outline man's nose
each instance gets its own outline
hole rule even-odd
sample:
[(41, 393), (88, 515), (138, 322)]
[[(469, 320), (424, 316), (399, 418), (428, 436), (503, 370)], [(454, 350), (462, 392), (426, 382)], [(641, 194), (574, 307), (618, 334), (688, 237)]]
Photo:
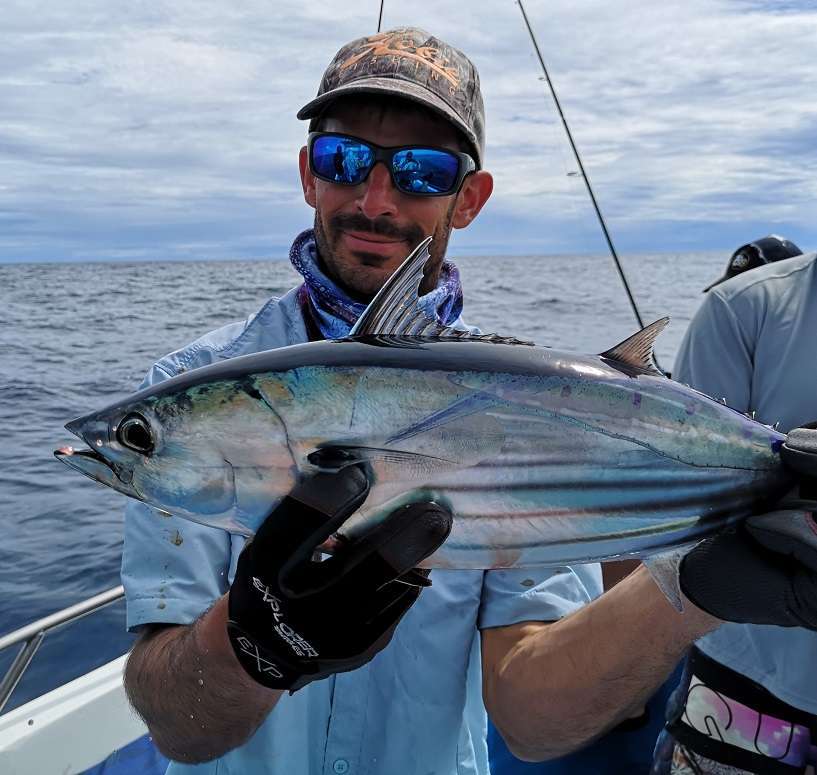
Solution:
[(390, 174), (384, 163), (378, 161), (372, 169), (367, 178), (362, 184), (363, 188), (358, 199), (358, 206), (362, 214), (372, 220), (380, 216), (393, 216), (397, 214), (398, 208), (399, 191), (395, 188)]

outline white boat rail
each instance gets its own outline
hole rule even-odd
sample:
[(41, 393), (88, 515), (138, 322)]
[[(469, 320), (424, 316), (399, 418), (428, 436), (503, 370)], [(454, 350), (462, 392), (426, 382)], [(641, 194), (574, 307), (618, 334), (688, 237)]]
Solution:
[(0, 651), (20, 643), (23, 645), (0, 683), (0, 713), (31, 662), (47, 633), (61, 626), (75, 621), (108, 605), (124, 597), (124, 588), (120, 585), (42, 618), (6, 635), (0, 637)]

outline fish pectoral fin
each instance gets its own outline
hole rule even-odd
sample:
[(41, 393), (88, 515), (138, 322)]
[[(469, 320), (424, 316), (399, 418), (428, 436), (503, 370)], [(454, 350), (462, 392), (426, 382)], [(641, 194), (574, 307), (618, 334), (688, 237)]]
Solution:
[(366, 463), (380, 481), (402, 478), (423, 478), (442, 471), (470, 467), (497, 456), (505, 443), (505, 433), (500, 422), (488, 412), (498, 403), (495, 398), (486, 394), (477, 393), (466, 397), (439, 411), (433, 412), (372, 445), (335, 444), (329, 443), (314, 450), (307, 457), (308, 462), (318, 470), (337, 471), (349, 465)]
[(450, 338), (509, 344), (534, 345), (532, 342), (491, 334), (475, 334), (443, 325), (420, 305), (419, 288), (424, 276), (424, 270), (430, 255), (429, 247), (432, 240), (430, 236), (424, 239), (408, 256), (385, 283), (366, 308), (350, 331), (349, 337), (376, 336)]
[(496, 402), (492, 397), (476, 396), (455, 403), (446, 409), (431, 414), (421, 420), (402, 429), (388, 438), (385, 443), (390, 448), (398, 448), (403, 452), (416, 454), (432, 459), (446, 461), (450, 466), (469, 467), (497, 457), (505, 444), (506, 436), (503, 426), (490, 412)]
[[(461, 425), (463, 421), (470, 422), (470, 418), (484, 417), (484, 412), (491, 409), (499, 403), (496, 397), (480, 392), (476, 392), (456, 401), (444, 409), (431, 413), (421, 420), (402, 429), (388, 438), (385, 442), (390, 445), (403, 442), (411, 438), (426, 434), (445, 426)], [(492, 426), (497, 426), (496, 422), (492, 420)]]
[(643, 558), (642, 562), (647, 568), (653, 580), (661, 591), (677, 611), (681, 612), (684, 610), (683, 599), (680, 587), (679, 574), (680, 563), (683, 558), (690, 550), (691, 546), (682, 546), (669, 551)]
[(666, 375), (657, 368), (655, 361), (653, 349), (655, 340), (669, 322), (668, 316), (655, 321), (638, 332), (615, 346), (600, 354), (601, 357), (611, 362), (611, 366), (620, 366), (625, 373), (632, 371), (665, 377)]
[(365, 463), (377, 480), (388, 481), (403, 478), (422, 479), (445, 471), (470, 467), (497, 456), (505, 443), (505, 433), (500, 422), (487, 412), (497, 403), (494, 397), (482, 394), (473, 394), (404, 427), (387, 438), (379, 440), (373, 445), (335, 444), (329, 443), (314, 450), (307, 457), (307, 461), (319, 471), (337, 471), (349, 465)]
[(459, 467), (458, 462), (424, 454), (385, 447), (326, 446), (316, 450), (307, 456), (309, 463), (323, 471), (338, 471), (347, 466), (363, 463), (371, 465), (380, 478), (391, 479), (398, 473), (405, 473), (408, 468), (413, 474), (426, 474), (438, 471), (442, 468)]

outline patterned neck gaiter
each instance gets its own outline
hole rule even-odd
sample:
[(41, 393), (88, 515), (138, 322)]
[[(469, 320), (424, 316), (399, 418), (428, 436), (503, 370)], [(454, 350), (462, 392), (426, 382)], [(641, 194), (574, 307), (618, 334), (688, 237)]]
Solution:
[[(347, 336), (352, 326), (366, 308), (366, 304), (355, 301), (319, 268), (317, 252), (313, 229), (307, 229), (297, 236), (290, 250), (290, 260), (293, 266), (304, 278), (304, 282), (298, 290), (298, 297), (308, 328), (316, 328), (325, 339), (335, 339)], [(435, 318), (443, 325), (450, 325), (458, 319), (463, 307), (463, 296), (458, 269), (453, 263), (444, 260), (437, 287), (429, 293), (419, 298), (419, 305), (430, 317)]]

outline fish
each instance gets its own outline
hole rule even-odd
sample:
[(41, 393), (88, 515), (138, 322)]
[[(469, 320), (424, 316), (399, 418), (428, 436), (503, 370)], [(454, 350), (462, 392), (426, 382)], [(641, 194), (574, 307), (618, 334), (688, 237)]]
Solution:
[(300, 344), (221, 361), (174, 377), (67, 423), (66, 429), (85, 442), (88, 448), (61, 447), (55, 457), (96, 481), (169, 514), (250, 537), (296, 483), (318, 471), (336, 471), (348, 465), (364, 464), (372, 486), (365, 502), (343, 525), (339, 534), (353, 540), (401, 505), (430, 499), (449, 508), (454, 516), (450, 537), (422, 564), (427, 568), (486, 569), (582, 563), (636, 556), (659, 563), (733, 522), (764, 510), (793, 486), (793, 477), (779, 457), (785, 435), (667, 376), (655, 366), (653, 342), (669, 321), (663, 317), (600, 355), (577, 354), (510, 337), (456, 330), (427, 317), (417, 302), (431, 238), (426, 238), (382, 287), (346, 338)]

